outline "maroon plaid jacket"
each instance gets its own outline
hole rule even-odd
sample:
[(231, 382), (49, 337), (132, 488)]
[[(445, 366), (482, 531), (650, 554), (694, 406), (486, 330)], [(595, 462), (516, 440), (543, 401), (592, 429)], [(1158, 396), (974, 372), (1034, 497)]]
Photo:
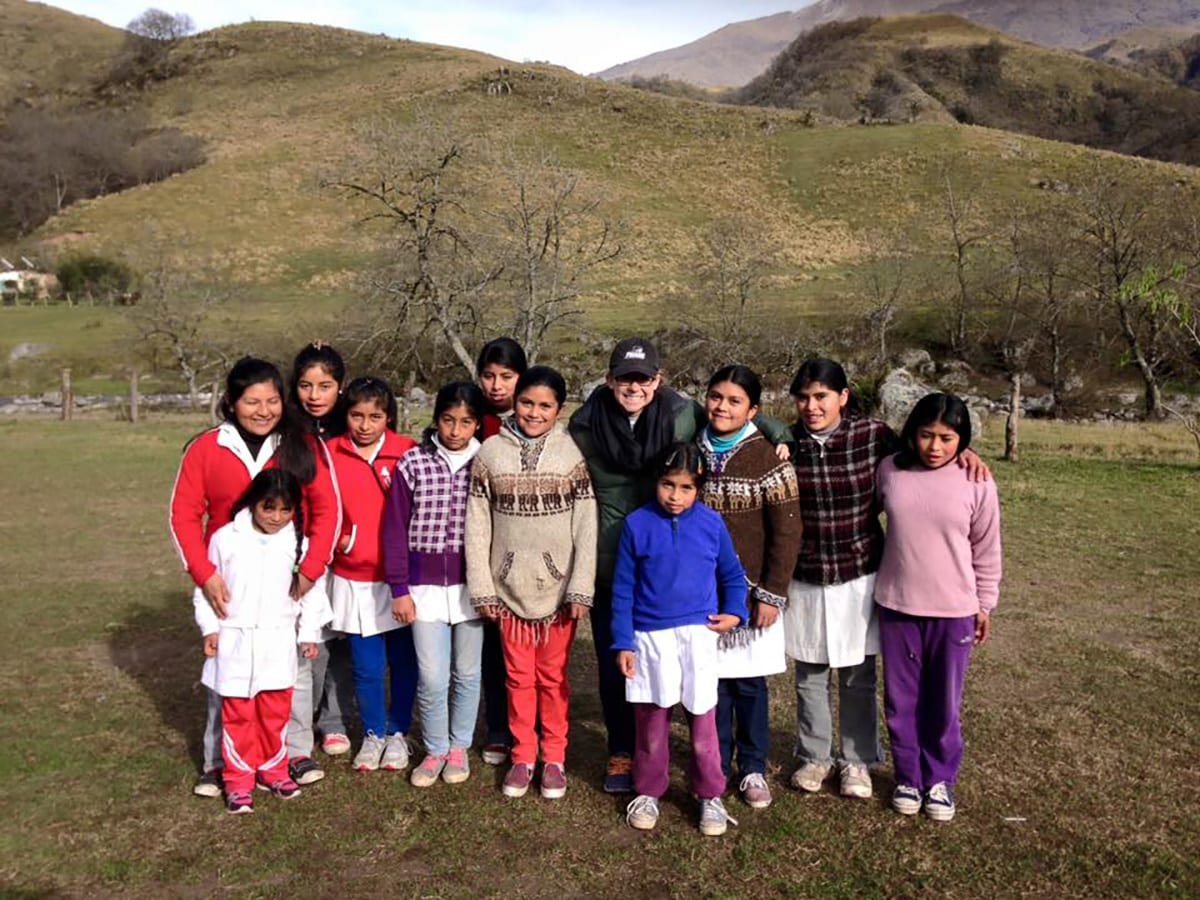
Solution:
[(898, 449), (898, 439), (890, 427), (881, 421), (859, 416), (843, 418), (841, 425), (821, 446), (800, 423), (792, 427), (797, 450), (793, 457), (799, 487), (803, 537), (794, 575), (795, 579), (812, 584), (828, 585), (843, 583), (877, 571), (882, 554), (883, 538), (875, 489), (877, 468), (882, 460)]

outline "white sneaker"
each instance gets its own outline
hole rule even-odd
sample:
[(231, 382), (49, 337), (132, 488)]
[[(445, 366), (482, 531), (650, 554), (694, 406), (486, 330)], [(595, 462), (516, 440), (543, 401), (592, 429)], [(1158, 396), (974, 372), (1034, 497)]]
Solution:
[(811, 793), (816, 793), (821, 791), (823, 783), (833, 767), (829, 764), (814, 762), (806, 762), (793, 773), (790, 783), (796, 789)]
[(869, 771), (867, 766), (847, 763), (840, 766), (840, 792), (842, 796), (868, 800), (872, 795), (872, 785)]
[(353, 768), (359, 772), (373, 771), (379, 769), (386, 745), (385, 739), (369, 733), (364, 738), (360, 749), (353, 762)]
[(752, 808), (759, 809), (767, 808), (772, 803), (772, 797), (767, 783), (763, 774), (759, 773), (750, 773), (741, 779), (739, 786), (739, 791), (744, 802)]
[(892, 797), (892, 806), (895, 811), (906, 816), (916, 815), (921, 809), (923, 800), (921, 792), (916, 788), (910, 785), (896, 785)]
[(719, 836), (726, 832), (728, 824), (738, 825), (736, 819), (729, 815), (719, 797), (710, 799), (700, 799), (701, 807), (699, 825), (699, 829), (702, 834), (708, 836)]
[(405, 735), (401, 733), (395, 733), (387, 737), (380, 761), (380, 768), (389, 771), (399, 771), (405, 769), (409, 763), (410, 752), (408, 742)]
[(656, 798), (645, 795), (639, 795), (627, 805), (626, 821), (632, 827), (639, 830), (652, 830), (656, 825), (659, 815), (659, 810)]
[(954, 817), (956, 810), (953, 788), (945, 782), (939, 782), (930, 788), (926, 795), (923, 807), (926, 816), (933, 820), (943, 822), (951, 821)]

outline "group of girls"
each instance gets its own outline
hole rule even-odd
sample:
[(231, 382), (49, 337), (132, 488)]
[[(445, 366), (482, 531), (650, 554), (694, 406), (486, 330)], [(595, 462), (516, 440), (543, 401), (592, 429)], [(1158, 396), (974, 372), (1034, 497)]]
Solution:
[[(408, 768), (414, 699), (419, 709), (424, 756), (409, 777), (418, 788), (467, 780), (481, 693), (485, 702), (484, 763), (508, 765), (501, 792), (520, 798), (534, 782), (549, 800), (565, 795), (570, 650), (580, 620), (590, 615), (608, 746), (605, 791), (636, 794), (626, 810), (630, 826), (653, 829), (668, 785), (670, 711), (682, 704), (691, 730), (690, 778), (704, 834), (721, 834), (733, 821), (722, 800), (731, 779), (748, 807), (768, 807), (769, 678), (795, 661), (798, 730), (793, 787), (816, 793), (836, 765), (843, 796), (870, 797), (872, 768), (881, 764), (875, 695), (876, 655), (884, 656), (885, 706), (897, 778), (891, 804), (899, 812), (949, 820), (962, 745), (958, 711), (970, 647), (986, 640), (1000, 577), (998, 502), (986, 468), (970, 450), (970, 418), (959, 398), (935, 393), (917, 404), (900, 436), (857, 411), (842, 368), (828, 359), (806, 362), (791, 385), (799, 419), (791, 429), (761, 414), (759, 376), (743, 365), (715, 372), (700, 405), (663, 385), (656, 348), (639, 337), (618, 342), (602, 384), (565, 424), (566, 384), (552, 367), (528, 367), (518, 344), (503, 337), (482, 348), (475, 382), (448, 383), (435, 398), (433, 423), (418, 443), (397, 433), (395, 396), (379, 378), (345, 379), (345, 367), (333, 349), (316, 343), (298, 355), (286, 404), (281, 376), (268, 362), (242, 359), (229, 374), (222, 424), (187, 447), (172, 501), (172, 528), (195, 585), (196, 618), (204, 635), (209, 712), (199, 793), (225, 796), (230, 813), (252, 811), (254, 783), (285, 800), (323, 775), (311, 752), (315, 725), (327, 754), (348, 751), (343, 709), (350, 708), (337, 647), (345, 644), (364, 736), (353, 765), (361, 771)], [(834, 757), (829, 673), (838, 670), (840, 746)]]

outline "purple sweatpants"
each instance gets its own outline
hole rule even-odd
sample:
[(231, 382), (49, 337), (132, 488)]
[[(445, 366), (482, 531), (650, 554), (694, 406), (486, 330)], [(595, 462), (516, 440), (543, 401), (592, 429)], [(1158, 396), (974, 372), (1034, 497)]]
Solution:
[[(669, 783), (669, 736), (672, 708), (664, 708), (651, 703), (634, 703), (635, 731), (635, 749), (633, 758), (634, 786), (637, 794), (660, 798), (666, 793)], [(720, 746), (716, 724), (716, 707), (703, 714), (695, 715), (684, 710), (689, 725), (692, 751), (689, 763), (689, 775), (692, 791), (699, 799), (711, 799), (719, 797), (724, 793), (726, 782), (721, 766)]]
[(954, 785), (963, 751), (960, 721), (961, 696), (975, 632), (975, 617), (943, 618), (912, 616), (879, 606), (879, 629), (884, 669), (885, 717), (890, 736), (896, 783), (925, 791), (940, 782)]

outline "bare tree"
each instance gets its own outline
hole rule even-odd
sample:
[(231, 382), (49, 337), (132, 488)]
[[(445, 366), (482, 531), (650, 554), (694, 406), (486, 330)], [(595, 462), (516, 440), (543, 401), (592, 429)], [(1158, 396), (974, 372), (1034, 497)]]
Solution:
[(870, 331), (876, 357), (875, 366), (884, 366), (889, 358), (888, 339), (890, 330), (897, 320), (905, 298), (910, 275), (910, 261), (902, 253), (903, 241), (884, 237), (876, 237), (871, 243), (875, 250), (861, 277), (858, 293), (861, 299), (863, 320)]
[(493, 218), (500, 223), (505, 251), (504, 281), (513, 295), (513, 320), (510, 333), (519, 339), (531, 362), (535, 361), (551, 329), (580, 316), (577, 300), (592, 272), (617, 257), (621, 251), (615, 224), (603, 213), (600, 198), (582, 194), (578, 173), (565, 168), (555, 155), (543, 152), (523, 160), (510, 152), (506, 162), (508, 197)]
[(142, 277), (139, 303), (128, 308), (126, 314), (134, 334), (138, 353), (147, 356), (155, 367), (164, 354), (186, 384), (191, 407), (198, 407), (200, 389), (218, 373), (228, 367), (233, 356), (230, 330), (213, 321), (229, 299), (227, 291), (219, 285), (193, 283), (185, 274), (160, 261), (159, 266)]
[(151, 7), (144, 11), (128, 23), (126, 29), (129, 33), (138, 37), (162, 43), (173, 43), (194, 32), (195, 25), (191, 17), (184, 13), (169, 13), (163, 10)]
[[(499, 166), (502, 175), (489, 190), (468, 187), (468, 163), (476, 153), (455, 122), (439, 123), (423, 112), (413, 127), (381, 122), (364, 128), (360, 136), (369, 156), (351, 175), (325, 180), (324, 184), (368, 205), (363, 223), (385, 226), (382, 263), (371, 278), (374, 288), (392, 301), (377, 308), (358, 344), (377, 348), (374, 356), (399, 369), (413, 362), (421, 369), (421, 341), (430, 337), (446, 346), (463, 369), (474, 375), (474, 357), (470, 349), (488, 330), (503, 330), (520, 338), (530, 358), (535, 359), (553, 330), (578, 314), (577, 300), (593, 270), (619, 255), (615, 226), (602, 212), (600, 202), (581, 191), (579, 177), (547, 153), (525, 158), (510, 150)], [(378, 347), (393, 346), (397, 351), (381, 357)]]
[(976, 286), (972, 281), (973, 259), (975, 253), (991, 234), (981, 217), (974, 192), (956, 181), (949, 171), (943, 173), (943, 202), (945, 221), (953, 247), (953, 262), (955, 282), (952, 309), (952, 319), (949, 331), (949, 343), (954, 353), (963, 354), (967, 347), (969, 320), (975, 298)]

